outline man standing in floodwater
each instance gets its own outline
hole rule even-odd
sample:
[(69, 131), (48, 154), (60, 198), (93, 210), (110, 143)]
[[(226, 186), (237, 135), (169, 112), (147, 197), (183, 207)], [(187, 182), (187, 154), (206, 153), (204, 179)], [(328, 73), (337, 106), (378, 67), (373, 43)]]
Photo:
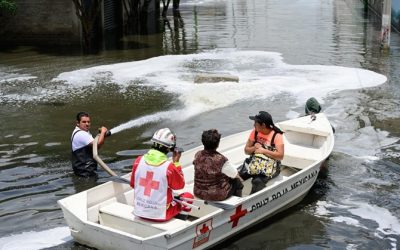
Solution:
[[(79, 112), (76, 117), (76, 126), (73, 132), (71, 137), (72, 153), (71, 161), (74, 174), (79, 176), (86, 177), (97, 177), (97, 162), (93, 159), (93, 155), (92, 148), (94, 139), (89, 130), (90, 129), (91, 121), (89, 114), (85, 112)], [(98, 142), (99, 149), (104, 142), (107, 131), (106, 127), (102, 126), (100, 130), (100, 134)]]

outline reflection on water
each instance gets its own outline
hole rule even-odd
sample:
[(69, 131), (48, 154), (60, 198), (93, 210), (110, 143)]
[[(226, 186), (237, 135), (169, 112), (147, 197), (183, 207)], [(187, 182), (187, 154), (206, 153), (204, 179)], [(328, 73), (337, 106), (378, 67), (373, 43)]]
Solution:
[(98, 184), (97, 182), (97, 178), (93, 177), (94, 178), (85, 178), (73, 175), (71, 175), (71, 178), (75, 192), (76, 193), (83, 191), (96, 186)]
[(315, 235), (325, 235), (325, 229), (322, 221), (315, 220), (313, 216), (305, 212), (299, 213), (292, 213), (288, 212), (282, 213), (279, 219), (275, 218), (265, 221), (241, 235), (239, 240), (235, 239), (240, 237), (234, 238), (227, 243), (216, 246), (214, 249), (243, 249), (247, 250), (268, 249), (287, 249), (294, 245), (301, 245), (305, 250), (316, 246), (321, 247), (328, 247), (328, 240), (323, 237), (319, 238), (315, 238)]
[[(133, 159), (147, 150), (154, 129), (171, 126), (177, 133), (178, 143), (187, 149), (200, 144), (200, 131), (213, 127), (219, 129), (224, 136), (250, 128), (252, 124), (247, 116), (265, 108), (272, 113), (277, 122), (303, 113), (303, 103), (310, 95), (320, 98), (323, 108), (337, 131), (335, 149), (329, 161), (329, 170), (325, 179), (319, 180), (308, 196), (299, 205), (252, 228), (220, 246), (226, 249), (307, 249), (312, 248), (397, 249), (400, 241), (399, 204), (396, 196), (400, 191), (398, 175), (399, 163), (399, 74), (400, 37), (394, 32), (391, 37), (393, 45), (388, 53), (382, 52), (379, 47), (380, 20), (371, 14), (364, 16), (362, 3), (356, 0), (304, 1), (237, 0), (227, 1), (205, 0), (189, 0), (181, 2), (180, 15), (170, 15), (160, 21), (162, 32), (149, 35), (133, 35), (122, 37), (120, 49), (109, 49), (96, 55), (81, 56), (79, 51), (44, 48), (18, 47), (0, 51), (0, 243), (4, 237), (25, 232), (61, 228), (61, 233), (53, 238), (64, 238), (65, 221), (57, 204), (57, 200), (107, 181), (109, 176), (99, 168), (99, 180), (83, 179), (72, 175), (70, 163), (70, 137), (76, 112), (85, 110), (91, 114), (93, 133), (102, 125), (112, 129), (125, 124), (134, 125), (109, 137), (100, 151), (102, 158), (120, 175), (130, 172)], [(204, 72), (230, 73), (239, 77), (239, 83), (208, 84), (195, 85), (192, 80), (195, 74)], [(52, 249), (87, 249), (69, 241)], [(388, 80), (384, 85), (379, 75), (355, 68), (370, 70), (387, 76)], [(51, 81), (60, 76), (69, 76), (68, 81)]]
[(228, 241), (213, 247), (213, 249), (243, 249), (247, 250), (266, 249), (287, 249), (297, 245), (301, 249), (311, 249), (315, 247), (329, 248), (329, 237), (325, 225), (326, 222), (322, 217), (319, 221), (309, 210), (311, 204), (324, 199), (329, 190), (329, 186), (333, 184), (331, 179), (329, 177), (317, 179), (314, 187), (310, 190), (310, 194), (304, 198), (302, 202), (282, 212), (278, 215), (259, 223), (255, 226), (245, 230), (244, 233), (234, 237)]

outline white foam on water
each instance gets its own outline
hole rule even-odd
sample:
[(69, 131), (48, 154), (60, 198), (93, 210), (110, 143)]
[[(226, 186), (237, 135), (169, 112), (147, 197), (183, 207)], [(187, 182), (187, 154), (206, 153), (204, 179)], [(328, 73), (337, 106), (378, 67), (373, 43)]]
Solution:
[(33, 250), (47, 248), (59, 245), (67, 242), (72, 240), (72, 236), (70, 235), (70, 231), (68, 227), (59, 227), (51, 229), (37, 232), (25, 232), (0, 238), (0, 250)]
[(362, 178), (360, 181), (360, 183), (364, 183), (370, 185), (374, 185), (383, 187), (385, 186), (389, 187), (394, 184), (389, 180), (374, 178)]
[(346, 246), (346, 250), (356, 250), (357, 249), (357, 245), (353, 244), (349, 244)]
[(31, 158), (23, 161), (23, 163), (29, 163), (27, 164), (37, 163), (44, 162), (46, 158), (47, 157), (43, 157), (39, 156), (37, 157)]
[[(331, 202), (322, 201), (318, 201), (317, 204), (314, 215), (321, 217), (326, 217), (335, 222), (344, 223), (353, 226), (362, 228), (367, 230), (371, 230), (371, 225), (367, 226), (363, 225), (361, 219), (374, 221), (378, 225), (375, 230), (374, 234), (377, 238), (390, 240), (390, 244), (396, 249), (397, 245), (397, 240), (389, 235), (400, 235), (400, 223), (397, 217), (392, 214), (388, 209), (364, 202), (350, 200), (350, 199), (344, 200), (345, 205)], [(357, 218), (346, 216), (337, 216), (331, 217), (332, 214), (337, 214), (339, 209), (348, 212)], [(331, 210), (335, 210), (335, 212), (331, 212)]]
[(286, 117), (289, 119), (294, 119), (300, 117), (301, 115), (303, 115), (298, 112), (291, 110), (286, 114)]
[[(285, 93), (296, 99), (297, 104), (303, 106), (305, 101), (311, 96), (318, 98), (323, 104), (323, 98), (330, 94), (344, 90), (366, 88), (383, 84), (387, 80), (385, 76), (368, 70), (334, 66), (310, 65), (290, 65), (283, 62), (281, 54), (273, 52), (257, 51), (241, 51), (229, 49), (210, 51), (198, 54), (182, 55), (170, 55), (151, 58), (146, 60), (99, 66), (62, 73), (53, 80), (62, 81), (77, 89), (87, 86), (95, 85), (97, 80), (106, 74), (108, 79), (124, 88), (132, 84), (137, 84), (156, 88), (171, 93), (177, 94), (179, 99), (184, 105), (183, 109), (165, 111), (138, 118), (121, 125), (112, 132), (116, 133), (124, 129), (170, 118), (184, 120), (201, 113), (229, 106), (237, 102), (258, 99), (265, 99)], [(239, 82), (228, 82), (195, 84), (193, 80), (198, 73), (219, 74), (230, 74), (239, 78)], [(171, 114), (178, 114), (176, 117)]]
[(24, 135), (17, 137), (23, 139), (25, 138), (29, 138), (33, 136), (31, 135)]
[(14, 72), (5, 72), (8, 70), (3, 68), (1, 69), (0, 70), (0, 83), (9, 82), (13, 82), (24, 81), (37, 78), (36, 76), (32, 76), (27, 74), (22, 74)]
[(333, 214), (333, 213), (329, 211), (334, 208), (344, 209), (345, 210), (349, 208), (349, 206), (339, 204), (331, 202), (328, 203), (327, 201), (317, 201), (316, 207), (315, 210), (314, 215), (323, 217), (326, 216)]
[(378, 227), (376, 230), (385, 235), (389, 235), (393, 234), (400, 235), (400, 222), (390, 211), (385, 208), (380, 207), (363, 202), (357, 202), (351, 201), (355, 207), (349, 209), (349, 212), (364, 219), (372, 220), (378, 223)]
[[(256, 97), (264, 98), (284, 92), (289, 93), (297, 97), (298, 102), (302, 104), (311, 96), (323, 97), (332, 92), (348, 89), (356, 89), (376, 86), (386, 82), (386, 76), (362, 69), (333, 66), (312, 65), (290, 65), (283, 62), (280, 54), (274, 52), (252, 51), (218, 50), (199, 54), (183, 55), (170, 55), (151, 58), (146, 60), (100, 66), (63, 73), (53, 80), (64, 81), (77, 87), (96, 85), (95, 78), (107, 71), (113, 82), (123, 86), (129, 85), (136, 81), (141, 81), (140, 84), (162, 88), (166, 91), (181, 94), (183, 102), (190, 104), (194, 97), (203, 104), (218, 103), (218, 107), (226, 106), (238, 101)], [(193, 80), (196, 73), (224, 73), (240, 77), (239, 83), (224, 83), (194, 84)], [(226, 98), (220, 98), (222, 92)]]
[[(358, 129), (355, 134), (354, 131), (350, 131), (347, 133), (341, 133), (335, 138), (335, 142), (339, 145), (334, 149), (337, 151), (355, 156), (362, 157), (373, 160), (370, 156), (374, 156), (382, 148), (397, 142), (398, 138), (389, 137), (389, 132), (380, 130), (370, 126), (362, 128)], [(354, 147), (355, 144), (358, 147)]]
[(369, 229), (366, 227), (361, 225), (359, 221), (353, 218), (351, 218), (343, 216), (339, 216), (335, 217), (331, 217), (330, 219), (333, 221), (341, 223), (345, 223), (345, 224), (362, 228), (367, 229)]
[(347, 154), (363, 159), (368, 160), (375, 160), (380, 159), (374, 155), (380, 152), (380, 149), (387, 146), (397, 142), (399, 138), (389, 137), (389, 132), (376, 129), (371, 126), (360, 128), (354, 134), (354, 131), (350, 131), (343, 133), (337, 133), (335, 140), (335, 151), (341, 152)]
[(186, 5), (190, 6), (197, 5), (207, 5), (211, 4), (213, 5), (220, 2), (225, 2), (228, 0), (185, 0), (187, 1), (183, 1), (179, 4), (181, 7)]
[(61, 145), (61, 143), (59, 142), (48, 142), (50, 143), (46, 143), (45, 146), (47, 147), (51, 147)]

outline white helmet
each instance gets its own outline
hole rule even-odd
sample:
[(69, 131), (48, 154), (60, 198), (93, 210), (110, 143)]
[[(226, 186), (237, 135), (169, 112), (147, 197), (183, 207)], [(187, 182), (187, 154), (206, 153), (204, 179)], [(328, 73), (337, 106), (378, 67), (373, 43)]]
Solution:
[(168, 128), (162, 128), (164, 129), (160, 129), (155, 132), (151, 140), (151, 141), (155, 143), (160, 144), (167, 147), (168, 148), (174, 148), (176, 145), (176, 137), (174, 133)]

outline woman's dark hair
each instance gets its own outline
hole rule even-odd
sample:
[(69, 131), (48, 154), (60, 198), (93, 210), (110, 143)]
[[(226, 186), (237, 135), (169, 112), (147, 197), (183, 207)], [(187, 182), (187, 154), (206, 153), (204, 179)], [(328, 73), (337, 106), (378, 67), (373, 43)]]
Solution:
[(205, 150), (215, 150), (218, 148), (221, 136), (216, 129), (209, 129), (211, 130), (203, 131), (202, 136), (202, 141)]
[(268, 112), (264, 111), (259, 111), (260, 112), (256, 115), (254, 116), (249, 116), (249, 119), (253, 120), (259, 124), (261, 124), (259, 125), (265, 124), (266, 127), (271, 129), (277, 132), (278, 133), (283, 134), (283, 131), (276, 127), (273, 121), (272, 117)]
[(80, 112), (76, 115), (76, 119), (79, 123), (81, 119), (83, 117), (89, 117), (89, 114), (86, 112), (82, 112), (84, 111)]

